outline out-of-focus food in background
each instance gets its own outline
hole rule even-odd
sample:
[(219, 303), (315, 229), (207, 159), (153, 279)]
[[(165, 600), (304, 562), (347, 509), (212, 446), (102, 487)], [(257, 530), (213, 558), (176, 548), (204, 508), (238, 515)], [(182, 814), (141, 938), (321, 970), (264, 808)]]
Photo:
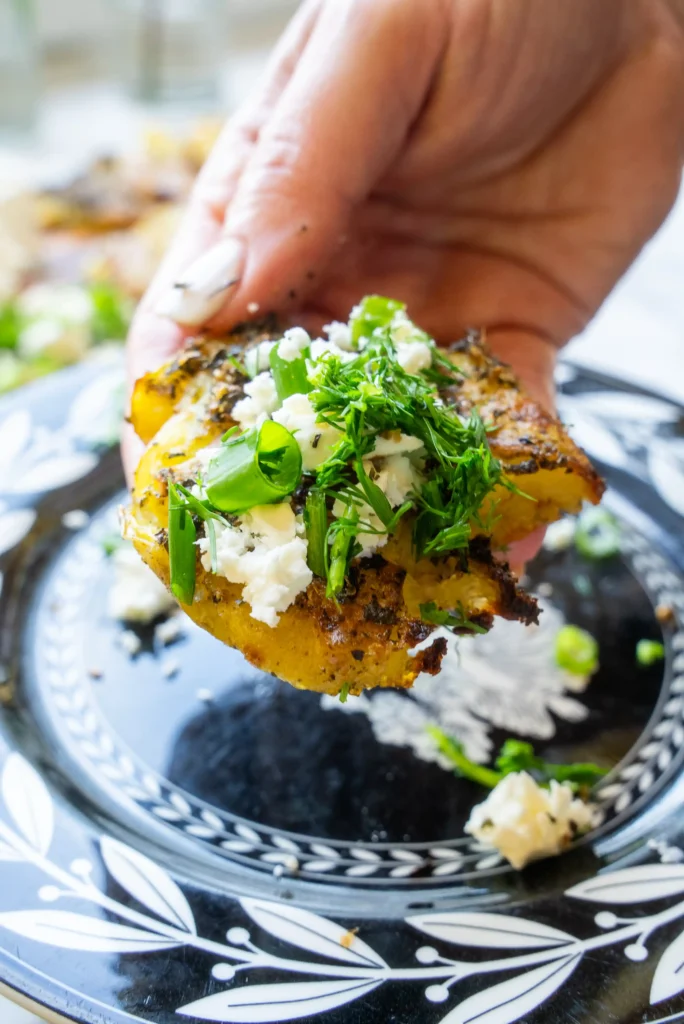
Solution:
[(69, 180), (33, 193), (15, 191), (0, 201), (0, 394), (88, 356), (97, 345), (123, 343), (135, 305), (148, 285), (176, 227), (195, 176), (204, 161), (221, 125), (217, 120), (202, 120), (180, 137), (159, 129), (148, 130), (140, 150), (129, 155), (100, 157)]

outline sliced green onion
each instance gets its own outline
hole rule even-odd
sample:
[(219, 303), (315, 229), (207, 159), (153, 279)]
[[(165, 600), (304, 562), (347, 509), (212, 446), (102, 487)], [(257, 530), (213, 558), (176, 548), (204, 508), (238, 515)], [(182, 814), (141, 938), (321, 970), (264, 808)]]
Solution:
[(285, 360), (279, 354), (279, 345), (270, 351), (270, 365), (278, 397), (281, 403), (287, 398), (294, 394), (306, 394), (312, 390), (312, 386), (307, 376), (306, 358), (304, 352), (300, 355), (291, 360)]
[(566, 625), (560, 629), (556, 637), (555, 646), (555, 653), (556, 661), (559, 667), (573, 674), (582, 675), (588, 675), (594, 673), (598, 667), (599, 646), (595, 638), (588, 632), (574, 625)]
[(358, 511), (349, 505), (345, 512), (345, 516), (331, 525), (329, 532), (333, 531), (333, 540), (330, 546), (328, 559), (326, 597), (333, 598), (343, 590), (349, 564), (359, 546), (356, 540), (355, 527), (358, 522)]
[(339, 699), (340, 703), (346, 703), (349, 694), (351, 682), (347, 681), (343, 683), (343, 684), (339, 693)]
[(493, 789), (504, 777), (501, 773), (474, 762), (465, 755), (462, 744), (445, 734), (442, 730), (435, 726), (428, 726), (427, 731), (437, 745), (439, 749), (451, 762), (458, 774), (489, 789)]
[(448, 610), (440, 609), (433, 601), (419, 606), (422, 621), (453, 629), (466, 629), (476, 633), (483, 634), (488, 633), (487, 629), (466, 618), (461, 604), (454, 610)]
[(259, 505), (276, 502), (295, 491), (301, 477), (302, 467), (302, 454), (294, 436), (283, 426), (267, 419), (263, 425), (237, 437), (231, 437), (223, 444), (209, 464), (206, 480), (206, 497), (216, 509), (233, 514), (239, 514)]
[(175, 484), (176, 489), (185, 499), (186, 508), (204, 521), (209, 544), (211, 570), (214, 574), (218, 572), (217, 544), (215, 522), (219, 520), (225, 527), (230, 525), (225, 518), (210, 508), (190, 491), (180, 484)]
[(639, 664), (645, 667), (650, 666), (664, 659), (665, 651), (663, 644), (653, 640), (643, 639), (638, 641), (636, 648), (636, 659)]
[(196, 528), (187, 504), (180, 496), (175, 483), (169, 482), (168, 517), (168, 537), (170, 572), (170, 582), (172, 593), (182, 604), (191, 605), (194, 596), (196, 579)]
[(326, 578), (326, 554), (328, 523), (328, 515), (325, 495), (322, 491), (310, 490), (307, 496), (304, 512), (304, 518), (307, 540), (307, 563), (312, 572), (319, 577)]
[(383, 491), (369, 476), (364, 467), (361, 458), (356, 461), (356, 471), (358, 480), (368, 503), (385, 527), (388, 527), (393, 518), (393, 512), (391, 504)]
[(603, 560), (617, 555), (620, 551), (620, 528), (614, 517), (606, 509), (596, 508), (590, 508), (582, 513), (577, 522), (574, 540), (577, 551), (584, 557), (594, 560)]
[(376, 295), (372, 295), (364, 298), (356, 309), (350, 321), (352, 343), (356, 346), (361, 337), (372, 338), (375, 329), (388, 327), (398, 311), (405, 310), (406, 305), (398, 301)]

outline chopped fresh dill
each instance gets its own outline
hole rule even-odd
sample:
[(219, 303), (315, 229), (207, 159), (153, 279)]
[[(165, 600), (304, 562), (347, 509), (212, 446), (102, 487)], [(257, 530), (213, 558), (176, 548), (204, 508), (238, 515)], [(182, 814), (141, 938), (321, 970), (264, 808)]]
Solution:
[[(379, 296), (368, 296), (351, 312), (346, 345), (314, 343), (293, 360), (280, 359), (277, 345), (270, 352), (271, 374), (280, 405), (297, 395), (304, 396), (321, 428), (310, 448), (323, 453), (321, 461), (304, 462), (303, 487), (314, 490), (317, 503), (308, 505), (304, 523), (312, 550), (308, 564), (318, 576), (325, 570), (326, 596), (336, 600), (345, 588), (351, 561), (364, 551), (371, 551), (396, 531), (401, 520), (410, 515), (413, 547), (417, 557), (444, 557), (458, 552), (465, 565), (473, 524), (488, 532), (496, 518), (496, 503), (489, 497), (498, 486), (517, 491), (488, 446), (488, 428), (475, 410), (463, 417), (439, 392), (459, 384), (463, 374), (427, 334), (410, 321), (403, 303)], [(221, 477), (221, 494), (215, 480), (218, 457), (210, 465), (206, 491), (214, 507), (240, 514), (256, 504), (285, 498), (300, 484), (299, 473), (283, 474), (287, 455), (308, 444), (295, 420), (289, 446), (274, 447), (267, 467), (262, 457), (259, 467), (273, 475), (287, 476), (289, 491), (271, 495), (267, 487), (248, 487), (235, 471)], [(461, 609), (443, 611), (430, 604), (421, 608), (424, 620), (458, 629), (484, 630), (464, 617)], [(388, 474), (393, 441), (408, 482), (392, 489)], [(257, 347), (246, 351), (243, 362), (230, 357), (236, 369), (253, 377), (259, 368)], [(235, 428), (223, 436), (222, 457), (245, 447), (244, 435), (234, 436)], [(260, 429), (288, 432), (268, 418)], [(361, 543), (362, 535), (379, 540)], [(325, 434), (334, 440), (319, 443)]]
[(347, 681), (343, 683), (343, 684), (339, 693), (339, 699), (340, 703), (346, 703), (349, 695), (351, 682)]

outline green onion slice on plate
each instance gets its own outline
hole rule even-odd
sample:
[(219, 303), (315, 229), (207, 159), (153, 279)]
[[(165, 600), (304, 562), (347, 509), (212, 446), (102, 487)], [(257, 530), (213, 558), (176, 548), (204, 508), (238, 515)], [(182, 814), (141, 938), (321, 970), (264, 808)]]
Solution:
[(239, 436), (227, 438), (209, 465), (205, 482), (207, 499), (216, 509), (231, 514), (238, 514), (260, 505), (277, 502), (295, 490), (302, 475), (302, 455), (296, 440), (290, 431), (276, 422), (268, 420), (261, 426)]

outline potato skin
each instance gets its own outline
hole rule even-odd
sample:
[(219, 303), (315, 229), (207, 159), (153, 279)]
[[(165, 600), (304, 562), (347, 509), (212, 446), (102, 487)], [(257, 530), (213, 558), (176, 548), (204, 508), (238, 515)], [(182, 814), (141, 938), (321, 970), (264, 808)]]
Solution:
[[(196, 594), (192, 606), (183, 608), (196, 622), (228, 645), (239, 648), (250, 662), (298, 687), (336, 694), (345, 686), (353, 694), (375, 686), (409, 687), (420, 671), (437, 672), (446, 647), (440, 637), (414, 657), (407, 652), (429, 637), (435, 627), (420, 620), (419, 604), (434, 601), (441, 607), (462, 606), (466, 616), (488, 629), (495, 615), (534, 623), (538, 613), (536, 602), (521, 591), (506, 564), (493, 559), (488, 538), (475, 536), (471, 542), (466, 572), (457, 556), (440, 561), (413, 557), (409, 524), (405, 524), (378, 554), (353, 565), (348, 590), (336, 603), (325, 598), (324, 583), (316, 578), (272, 628), (252, 618), (249, 606), (240, 600), (242, 587), (205, 571), (198, 560)], [(136, 382), (130, 415), (135, 429), (148, 446), (137, 469), (125, 530), (146, 562), (168, 586), (169, 569), (165, 533), (167, 514), (167, 480), (181, 465), (232, 425), (231, 409), (242, 394), (243, 379), (227, 357), (254, 341), (278, 335), (272, 323), (245, 326), (226, 339), (193, 339), (173, 362)], [(509, 370), (493, 360), (482, 345), (472, 339), (453, 348), (450, 358), (464, 373), (464, 381), (442, 395), (465, 413), (478, 407), (486, 422), (497, 425), (490, 438), (492, 450), (538, 500), (534, 503), (500, 488), (502, 517), (493, 528), (495, 543), (500, 546), (525, 535), (539, 523), (555, 520), (565, 510), (575, 511), (583, 500), (598, 501), (602, 484), (585, 457), (557, 423), (522, 393)]]

